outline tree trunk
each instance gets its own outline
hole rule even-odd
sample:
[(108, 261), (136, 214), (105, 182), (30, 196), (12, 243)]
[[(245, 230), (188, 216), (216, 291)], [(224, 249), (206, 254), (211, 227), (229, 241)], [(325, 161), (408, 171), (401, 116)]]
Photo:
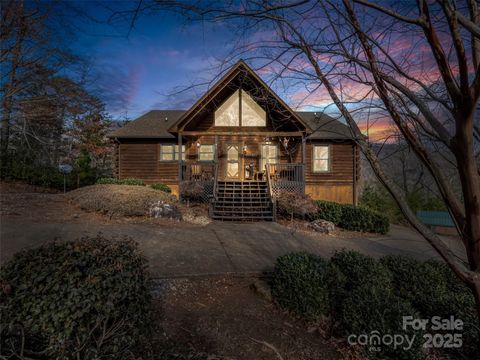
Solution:
[(471, 110), (470, 114), (460, 113), (456, 120), (456, 134), (452, 142), (452, 149), (455, 155), (460, 179), (462, 186), (462, 191), (465, 207), (465, 229), (464, 233), (466, 236), (465, 243), (469, 266), (472, 271), (476, 273), (476, 277), (469, 286), (472, 290), (474, 294), (476, 302), (478, 316), (480, 322), (480, 178), (474, 153), (473, 140), (473, 130), (474, 114)]
[(26, 29), (23, 11), (23, 0), (18, 5), (18, 11), (19, 23), (15, 25), (18, 26), (18, 31), (17, 29), (15, 44), (12, 51), (11, 60), (10, 72), (8, 76), (8, 80), (3, 90), (4, 95), (2, 102), (2, 114), (0, 122), (0, 140), (1, 144), (0, 146), (2, 173), (8, 162), (8, 153), (10, 134), (11, 115), (13, 104), (13, 94), (16, 84), (16, 80), (17, 70), (21, 61), (21, 57), (22, 43), (26, 34)]

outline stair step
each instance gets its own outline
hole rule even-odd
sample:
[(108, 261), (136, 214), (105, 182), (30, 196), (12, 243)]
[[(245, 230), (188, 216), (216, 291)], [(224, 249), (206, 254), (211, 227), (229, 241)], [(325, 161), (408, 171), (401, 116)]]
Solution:
[(215, 189), (216, 189), (210, 208), (212, 218), (219, 220), (244, 221), (273, 221), (274, 217), (272, 200), (271, 200), (266, 181), (255, 181), (223, 180), (217, 182)]
[(215, 201), (214, 200), (215, 204), (229, 204), (227, 205), (236, 204), (254, 205), (258, 204), (259, 205), (267, 204), (271, 204), (271, 201), (267, 200), (268, 199), (260, 200), (253, 200), (255, 201), (243, 199), (244, 200), (231, 200), (223, 199), (219, 199)]
[(230, 209), (232, 210), (214, 210), (213, 213), (215, 215), (224, 215), (235, 216), (233, 215), (240, 216), (249, 216), (264, 215), (269, 216), (273, 215), (271, 211), (246, 211), (240, 212), (236, 210)]
[(217, 194), (217, 196), (213, 199), (225, 199), (229, 200), (236, 199), (257, 199), (255, 200), (262, 199), (266, 199), (270, 200), (270, 196), (269, 198), (268, 194), (255, 194), (246, 196), (242, 196), (238, 194)]
[(263, 206), (267, 205), (270, 206), (272, 202), (266, 201), (229, 201), (217, 200), (216, 202), (215, 200), (215, 205), (221, 206), (222, 205), (236, 205), (241, 204), (239, 205), (254, 206)]
[(213, 208), (213, 211), (228, 211), (243, 212), (268, 211), (272, 212), (272, 208), (270, 206), (266, 206), (258, 207), (259, 206), (252, 207), (254, 206), (250, 207), (239, 208), (239, 206), (219, 206), (215, 205)]
[(216, 183), (221, 184), (234, 184), (241, 185), (258, 184), (266, 184), (266, 181), (249, 181), (231, 180), (220, 180)]
[(222, 191), (240, 191), (244, 192), (253, 191), (265, 191), (267, 190), (266, 186), (265, 188), (261, 187), (252, 187), (246, 188), (228, 187), (218, 187), (217, 190)]
[(248, 193), (244, 194), (240, 193), (217, 193), (215, 198), (222, 197), (230, 198), (234, 197), (249, 198), (249, 197), (253, 198), (257, 198), (261, 197), (262, 198), (266, 197), (270, 198), (270, 195), (267, 193)]
[(236, 217), (224, 216), (220, 217), (216, 216), (212, 216), (212, 218), (215, 220), (228, 221), (240, 221), (245, 222), (264, 221), (273, 221), (273, 216), (268, 216), (251, 218), (241, 217), (242, 218)]

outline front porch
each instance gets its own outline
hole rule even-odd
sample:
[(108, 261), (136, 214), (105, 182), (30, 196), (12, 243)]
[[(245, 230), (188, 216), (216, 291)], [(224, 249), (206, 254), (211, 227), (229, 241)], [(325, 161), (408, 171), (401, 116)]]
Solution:
[(303, 193), (305, 192), (304, 169), (304, 164), (298, 163), (271, 163), (265, 164), (265, 170), (252, 172), (252, 176), (241, 178), (233, 178), (226, 176), (221, 172), (221, 168), (217, 162), (183, 161), (180, 166), (179, 180), (180, 189), (184, 186), (189, 186), (193, 183), (201, 185), (204, 189), (204, 201), (207, 202), (214, 196), (219, 181), (223, 182), (227, 181), (241, 183), (256, 183), (263, 182), (267, 184), (273, 198), (281, 191), (285, 191)]
[(210, 204), (210, 216), (215, 219), (222, 220), (228, 220), (251, 221), (256, 220), (271, 221), (276, 218), (275, 198), (282, 191), (304, 193), (305, 189), (304, 174), (304, 165), (297, 163), (271, 163), (265, 164), (264, 171), (252, 172), (250, 177), (239, 179), (230, 179), (222, 173), (218, 162), (185, 161), (180, 164), (179, 196), (181, 197), (185, 187), (191, 188), (198, 186), (202, 189), (201, 200)]
[(277, 132), (241, 134), (233, 132), (229, 134), (198, 133), (192, 134), (178, 134), (178, 176), (180, 189), (193, 182), (201, 185), (204, 189), (204, 201), (208, 201), (214, 197), (217, 181), (266, 182), (274, 197), (282, 190), (303, 193), (305, 192), (305, 138), (303, 133), (281, 133)]

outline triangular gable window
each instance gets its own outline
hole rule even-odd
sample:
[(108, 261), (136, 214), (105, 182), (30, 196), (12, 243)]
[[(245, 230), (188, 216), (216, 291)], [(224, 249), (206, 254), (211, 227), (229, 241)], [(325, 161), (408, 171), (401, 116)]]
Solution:
[(215, 126), (240, 126), (240, 122), (239, 89), (234, 94), (227, 99), (215, 112)]
[(215, 119), (215, 126), (238, 127), (238, 126), (251, 127), (266, 127), (266, 112), (253, 99), (245, 90), (238, 90), (232, 95), (216, 110), (214, 115)]
[(262, 108), (262, 107), (258, 105), (248, 93), (242, 90), (241, 93), (241, 100), (242, 104), (241, 108), (242, 110), (241, 125), (243, 126), (266, 127), (266, 112)]

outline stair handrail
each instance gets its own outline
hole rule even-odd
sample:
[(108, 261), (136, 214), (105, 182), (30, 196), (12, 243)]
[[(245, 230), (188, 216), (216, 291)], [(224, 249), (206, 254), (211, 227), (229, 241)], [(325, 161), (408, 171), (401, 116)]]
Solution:
[(266, 164), (266, 177), (268, 190), (272, 204), (272, 211), (273, 219), (275, 222), (276, 218), (276, 200), (274, 197), (272, 184), (272, 180), (270, 174), (270, 164)]
[(217, 183), (218, 179), (218, 161), (215, 161), (214, 170), (214, 176), (213, 193), (213, 198), (215, 198), (216, 194)]

